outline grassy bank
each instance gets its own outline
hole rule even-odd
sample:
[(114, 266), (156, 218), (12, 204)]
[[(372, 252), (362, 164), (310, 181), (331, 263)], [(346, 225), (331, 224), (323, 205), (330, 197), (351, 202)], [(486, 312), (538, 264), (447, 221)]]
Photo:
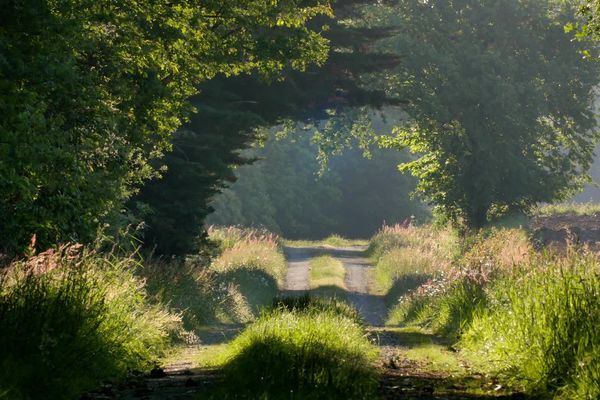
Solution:
[(386, 226), (372, 238), (367, 253), (375, 266), (373, 272), (374, 290), (375, 294), (384, 295), (387, 303), (391, 307), (397, 303), (398, 299), (419, 287), (426, 282), (434, 280), (442, 276), (449, 268), (452, 262), (459, 252), (459, 244), (458, 239), (454, 232), (448, 229), (433, 229), (429, 227), (423, 227), (394, 225), (396, 226)]
[(271, 304), (285, 273), (286, 264), (277, 238), (265, 232), (228, 228), (210, 230), (211, 237), (218, 245), (212, 250), (213, 258), (196, 256), (183, 260), (142, 259), (137, 253), (131, 256), (96, 251), (79, 245), (68, 245), (10, 264), (0, 272), (0, 317), (3, 326), (0, 332), (0, 399), (72, 399), (105, 381), (121, 379), (130, 371), (147, 371), (181, 339), (201, 335), (206, 324), (243, 323), (256, 319), (260, 313), (260, 308)]
[(0, 398), (12, 399), (69, 399), (105, 380), (121, 377), (129, 370), (145, 370), (169, 347), (172, 338), (182, 332), (179, 316), (168, 311), (164, 305), (150, 303), (143, 287), (143, 281), (134, 274), (141, 266), (133, 257), (120, 257), (109, 254), (100, 255), (91, 250), (74, 245), (61, 247), (13, 264), (3, 271), (0, 283), (0, 319), (3, 325), (0, 334)]
[[(386, 291), (390, 306), (389, 325), (417, 326), (448, 338), (463, 355), (479, 363), (490, 373), (502, 376), (516, 387), (539, 396), (575, 399), (591, 399), (600, 396), (600, 327), (600, 263), (597, 256), (570, 251), (565, 255), (537, 254), (532, 248), (525, 233), (518, 229), (492, 229), (478, 235), (465, 238), (458, 243), (450, 236), (442, 236), (432, 228), (388, 229), (373, 238), (371, 247), (377, 257), (376, 272), (380, 290)], [(429, 242), (422, 230), (429, 231), (436, 244)], [(462, 251), (447, 251), (458, 248)]]
[(182, 314), (185, 327), (189, 330), (197, 330), (208, 324), (248, 323), (258, 317), (261, 307), (268, 306), (277, 295), (279, 286), (283, 281), (287, 265), (277, 237), (267, 232), (253, 229), (243, 229), (234, 227), (214, 228), (209, 229), (209, 236), (218, 248), (217, 255), (210, 260), (191, 258), (184, 261), (168, 262), (153, 261), (148, 264), (143, 273), (148, 283), (148, 289), (158, 302), (169, 304), (173, 311)]
[(280, 300), (271, 311), (265, 313), (232, 342), (225, 357), (225, 381), (222, 388), (211, 398), (280, 399), (377, 399), (377, 375), (373, 364), (377, 356), (377, 350), (366, 337), (356, 312), (346, 304), (335, 300), (305, 298)]

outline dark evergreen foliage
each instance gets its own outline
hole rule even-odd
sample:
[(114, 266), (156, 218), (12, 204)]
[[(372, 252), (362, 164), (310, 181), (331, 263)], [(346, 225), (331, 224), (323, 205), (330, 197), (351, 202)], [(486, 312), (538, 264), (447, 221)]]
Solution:
[(257, 74), (235, 77), (220, 77), (199, 87), (201, 92), (193, 101), (199, 112), (193, 116), (189, 124), (175, 136), (173, 152), (164, 159), (167, 170), (162, 179), (151, 182), (133, 202), (135, 209), (144, 211), (147, 224), (145, 243), (159, 254), (181, 255), (194, 251), (203, 232), (202, 222), (211, 210), (209, 203), (212, 197), (234, 178), (233, 167), (252, 161), (239, 156), (239, 152), (255, 141), (256, 128), (275, 125), (285, 119), (298, 121), (313, 122), (328, 118), (332, 110), (342, 111), (350, 107), (367, 106), (377, 108), (383, 105), (398, 102), (398, 98), (387, 96), (383, 91), (364, 87), (360, 78), (362, 74), (384, 71), (398, 64), (399, 60), (395, 55), (372, 51), (372, 43), (391, 34), (390, 28), (376, 28), (352, 27), (339, 21), (361, 18), (362, 1), (338, 1), (333, 9), (337, 19), (316, 18), (311, 22), (314, 29), (327, 23), (331, 27), (322, 34), (329, 39), (331, 48), (327, 62), (320, 68), (309, 67), (306, 71), (287, 70), (281, 80), (267, 81)]

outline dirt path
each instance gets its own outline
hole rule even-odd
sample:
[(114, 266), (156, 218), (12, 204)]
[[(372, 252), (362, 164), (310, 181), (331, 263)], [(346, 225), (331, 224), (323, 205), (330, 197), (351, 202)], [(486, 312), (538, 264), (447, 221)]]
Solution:
[[(364, 254), (364, 246), (334, 248), (320, 247), (286, 247), (285, 252), (288, 262), (288, 270), (282, 293), (288, 296), (297, 296), (310, 292), (310, 261), (317, 256), (328, 255), (342, 262), (346, 270), (345, 282), (347, 300), (357, 308), (366, 322), (368, 334), (372, 341), (378, 344), (381, 350), (379, 363), (382, 400), (402, 399), (423, 400), (428, 399), (449, 400), (470, 399), (491, 400), (524, 398), (519, 396), (502, 395), (494, 389), (496, 382), (465, 370), (460, 361), (446, 343), (431, 334), (412, 332), (385, 326), (386, 306), (383, 297), (371, 294), (371, 272), (373, 267)], [(237, 326), (228, 328), (216, 327), (200, 334), (200, 342), (189, 345), (173, 362), (167, 362), (165, 367), (155, 369), (150, 375), (134, 374), (121, 383), (108, 384), (82, 397), (81, 400), (119, 399), (126, 400), (192, 400), (219, 384), (221, 377), (219, 370), (196, 366), (202, 352), (226, 342), (237, 334), (241, 327)], [(467, 394), (472, 387), (486, 389), (494, 395), (479, 395)], [(457, 364), (449, 370), (447, 362)], [(440, 355), (445, 357), (439, 361)]]
[(386, 310), (383, 299), (379, 296), (370, 295), (371, 281), (370, 272), (373, 267), (364, 255), (365, 247), (357, 246), (353, 247), (325, 248), (310, 247), (294, 248), (286, 248), (285, 252), (288, 260), (288, 272), (285, 283), (285, 294), (292, 295), (306, 293), (310, 288), (309, 269), (310, 260), (317, 255), (328, 255), (342, 261), (346, 270), (346, 276), (345, 283), (348, 290), (347, 298), (359, 311), (368, 325), (373, 326), (383, 326)]
[(363, 317), (367, 325), (380, 327), (384, 325), (386, 313), (386, 307), (382, 297), (370, 294), (371, 290), (371, 272), (373, 267), (368, 259), (364, 255), (365, 247), (353, 247), (351, 248), (339, 248), (332, 251), (331, 255), (342, 261), (346, 269), (346, 286), (348, 290), (348, 299), (359, 311)]
[(285, 247), (285, 254), (288, 261), (288, 269), (283, 289), (285, 295), (300, 295), (305, 293), (310, 290), (309, 267), (310, 260), (313, 258), (317, 250), (316, 248), (302, 247), (295, 248), (293, 247)]

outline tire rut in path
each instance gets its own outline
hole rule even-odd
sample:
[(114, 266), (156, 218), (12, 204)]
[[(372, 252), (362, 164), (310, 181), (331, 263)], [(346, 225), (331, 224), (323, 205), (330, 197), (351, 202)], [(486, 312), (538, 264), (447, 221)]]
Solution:
[(317, 255), (328, 255), (342, 261), (346, 270), (345, 284), (348, 291), (347, 298), (359, 311), (368, 326), (383, 326), (386, 313), (385, 303), (382, 297), (370, 294), (371, 282), (371, 271), (373, 267), (364, 255), (365, 247), (356, 246), (354, 247), (324, 248), (311, 247), (295, 248), (286, 248), (285, 252), (288, 260), (288, 272), (286, 277), (284, 295), (300, 295), (306, 293), (310, 290), (310, 280), (309, 276), (310, 266), (310, 260)]
[(318, 249), (307, 247), (301, 247), (297, 248), (287, 247), (284, 250), (288, 264), (288, 269), (283, 288), (283, 294), (287, 296), (298, 296), (306, 293), (310, 290), (309, 265), (310, 261), (315, 255)]

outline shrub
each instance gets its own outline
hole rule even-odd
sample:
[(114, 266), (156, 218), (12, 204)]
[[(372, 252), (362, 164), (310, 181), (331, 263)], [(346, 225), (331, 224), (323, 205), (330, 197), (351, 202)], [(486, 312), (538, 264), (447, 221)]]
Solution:
[(377, 350), (368, 340), (361, 326), (346, 316), (348, 311), (337, 303), (328, 303), (323, 300), (309, 300), (305, 298), (297, 300), (284, 300), (279, 302), (282, 306), (264, 314), (231, 343), (229, 357), (224, 369), (226, 393), (218, 397), (223, 398), (276, 399), (370, 399), (377, 397), (377, 380), (373, 363), (377, 356)]
[(129, 370), (147, 368), (170, 343), (170, 339), (180, 328), (180, 319), (159, 306), (148, 304), (141, 280), (131, 272), (138, 266), (134, 258), (120, 258), (112, 255), (102, 256), (77, 246), (64, 246), (56, 251), (49, 251), (22, 262), (13, 263), (3, 272), (0, 284), (0, 319), (4, 327), (0, 331), (0, 393), (5, 392), (7, 397), (13, 399), (54, 399), (71, 398), (109, 378), (119, 377)]

